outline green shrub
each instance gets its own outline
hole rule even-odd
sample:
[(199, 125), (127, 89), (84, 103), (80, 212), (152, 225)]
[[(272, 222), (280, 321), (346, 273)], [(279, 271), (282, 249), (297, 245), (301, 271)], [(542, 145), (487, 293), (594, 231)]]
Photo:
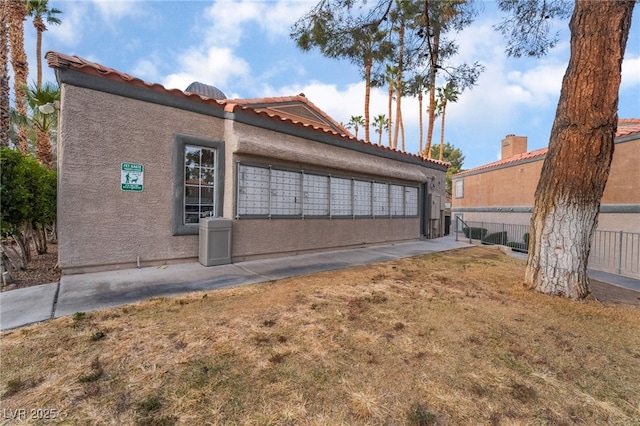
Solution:
[(519, 252), (527, 252), (528, 250), (528, 244), (523, 242), (519, 242), (511, 241), (512, 242), (507, 242), (507, 246), (512, 248), (512, 250)]
[(502, 231), (504, 232), (498, 232), (490, 234), (483, 238), (482, 241), (483, 244), (489, 244), (506, 245), (508, 240), (506, 231)]
[(528, 232), (524, 234), (523, 238), (524, 242), (528, 248), (530, 235)]
[(475, 239), (483, 239), (486, 235), (488, 231), (486, 228), (476, 227), (464, 227), (463, 230), (465, 237)]

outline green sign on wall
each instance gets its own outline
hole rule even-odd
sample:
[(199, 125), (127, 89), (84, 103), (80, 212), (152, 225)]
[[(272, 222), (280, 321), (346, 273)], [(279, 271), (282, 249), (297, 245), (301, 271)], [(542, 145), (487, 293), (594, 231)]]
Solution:
[(144, 166), (141, 164), (125, 163), (121, 163), (121, 189), (124, 191), (128, 191), (139, 192), (143, 191), (144, 179)]

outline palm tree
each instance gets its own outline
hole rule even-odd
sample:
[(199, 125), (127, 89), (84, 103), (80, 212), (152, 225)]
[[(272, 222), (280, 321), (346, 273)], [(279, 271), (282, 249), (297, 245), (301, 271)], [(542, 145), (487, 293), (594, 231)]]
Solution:
[[(4, 0), (4, 8), (8, 19), (11, 56), (11, 61), (14, 73), (14, 102), (17, 113), (23, 116), (27, 116), (27, 109), (25, 89), (28, 75), (28, 66), (27, 57), (24, 48), (24, 27), (23, 22), (26, 18), (28, 12), (24, 0)], [(29, 149), (27, 129), (23, 126), (18, 126), (18, 147), (21, 152), (28, 154)]]
[(37, 86), (39, 89), (42, 85), (42, 33), (47, 30), (45, 22), (51, 25), (58, 25), (62, 22), (54, 15), (62, 13), (61, 11), (55, 8), (48, 9), (48, 0), (26, 0), (28, 15), (33, 18), (33, 24), (37, 32), (36, 48), (37, 64)]
[(9, 146), (10, 136), (10, 96), (8, 66), (9, 59), (8, 55), (9, 49), (8, 26), (8, 12), (6, 9), (6, 0), (0, 0), (0, 147), (5, 147)]
[(37, 150), (37, 157), (40, 162), (47, 167), (51, 168), (53, 165), (53, 161), (51, 145), (51, 133), (57, 126), (57, 108), (53, 105), (60, 100), (60, 90), (55, 84), (47, 83), (41, 87), (30, 87), (26, 88), (27, 99), (31, 112), (30, 123), (35, 130)]
[(357, 140), (358, 137), (358, 131), (361, 126), (364, 126), (364, 120), (362, 116), (351, 116), (350, 119), (349, 123), (347, 123), (349, 129), (354, 127), (355, 132), (355, 136)]
[(387, 128), (388, 134), (388, 146), (391, 148), (395, 148), (392, 141), (392, 124), (393, 120), (392, 109), (394, 92), (395, 82), (395, 77), (397, 73), (397, 67), (386, 65), (386, 69), (385, 78), (388, 85), (388, 124)]
[(381, 114), (374, 117), (374, 120), (373, 124), (377, 134), (378, 134), (378, 145), (382, 145), (382, 135), (383, 131), (387, 129), (389, 127), (388, 125), (388, 121), (387, 117), (383, 114)]
[(408, 89), (409, 94), (417, 96), (418, 100), (419, 116), (419, 155), (424, 157), (423, 150), (423, 97), (425, 89), (428, 87), (428, 80), (424, 75), (420, 74), (415, 74), (409, 84)]
[(438, 110), (441, 117), (441, 132), (439, 156), (439, 160), (443, 161), (444, 146), (445, 124), (445, 118), (446, 112), (447, 102), (457, 102), (459, 96), (461, 92), (456, 88), (455, 82), (449, 81), (444, 87), (440, 87), (437, 89), (438, 93)]

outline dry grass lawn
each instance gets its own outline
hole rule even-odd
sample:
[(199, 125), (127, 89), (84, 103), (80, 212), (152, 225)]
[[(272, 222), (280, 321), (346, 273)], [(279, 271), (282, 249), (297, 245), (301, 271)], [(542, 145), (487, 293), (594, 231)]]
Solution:
[[(156, 299), (143, 303), (69, 317), (2, 333), (0, 345), (2, 360), (0, 390), (4, 420), (22, 409), (38, 418), (37, 409), (56, 409), (56, 421), (76, 425), (378, 425), (595, 425), (640, 425), (640, 310), (634, 307), (606, 305), (596, 301), (576, 302), (528, 291), (522, 285), (524, 262), (487, 247), (476, 247), (225, 290)], [(49, 420), (27, 420), (32, 423), (50, 424)]]

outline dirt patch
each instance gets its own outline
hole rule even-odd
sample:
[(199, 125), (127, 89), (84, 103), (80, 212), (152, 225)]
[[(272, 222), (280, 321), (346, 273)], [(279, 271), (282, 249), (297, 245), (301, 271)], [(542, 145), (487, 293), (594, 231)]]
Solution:
[(0, 291), (6, 291), (59, 281), (61, 274), (60, 270), (56, 266), (58, 261), (57, 244), (48, 243), (47, 248), (47, 253), (39, 255), (33, 251), (32, 258), (28, 265), (27, 269), (22, 271), (20, 270), (11, 272), (13, 282), (6, 286), (1, 286)]
[(22, 408), (55, 410), (57, 419), (68, 424), (244, 424), (455, 425), (636, 424), (640, 416), (640, 310), (634, 307), (602, 303), (593, 299), (578, 302), (527, 290), (523, 285), (524, 262), (487, 247), (473, 248), (372, 264), (248, 286), (170, 297), (159, 297), (140, 303), (66, 317), (1, 333), (0, 397), (7, 414)]

